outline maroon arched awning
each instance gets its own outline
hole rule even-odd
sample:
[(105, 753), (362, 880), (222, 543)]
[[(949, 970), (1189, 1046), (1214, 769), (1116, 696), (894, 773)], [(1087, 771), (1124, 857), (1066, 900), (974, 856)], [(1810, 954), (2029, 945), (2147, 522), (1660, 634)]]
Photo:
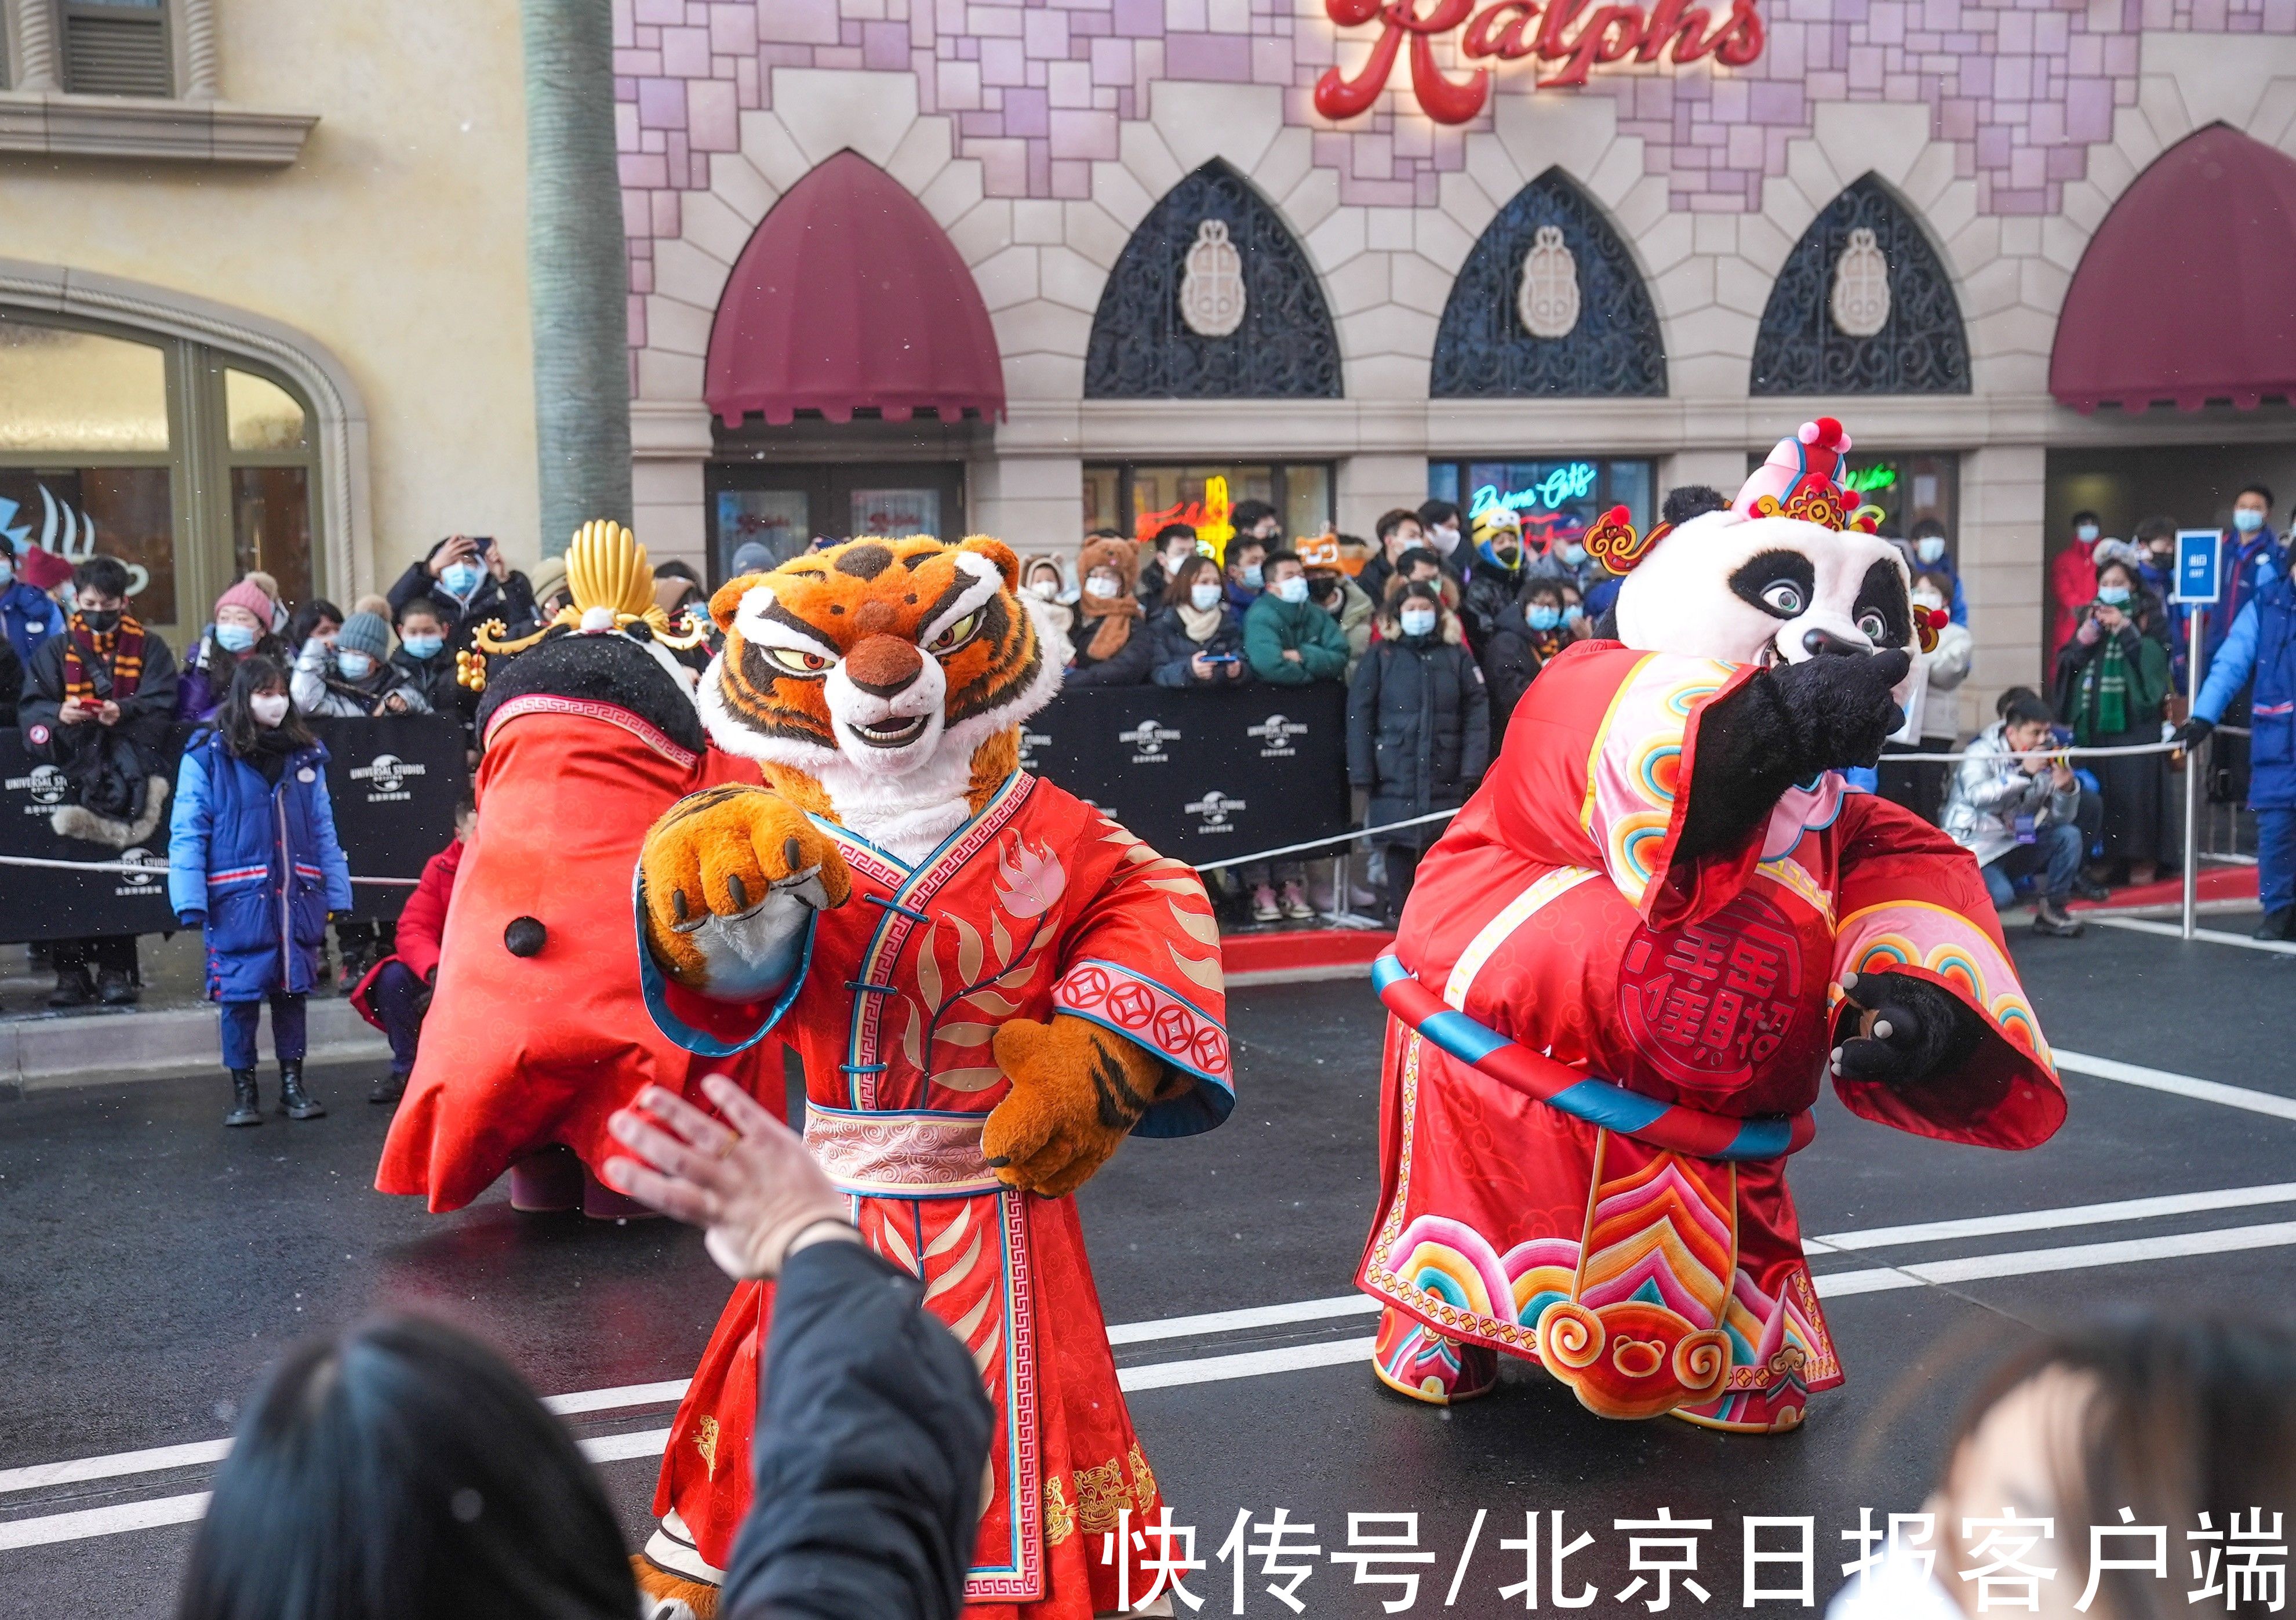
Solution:
[(705, 375), (705, 399), (714, 415), (733, 424), (752, 411), (780, 425), (808, 408), (844, 423), (858, 409), (877, 408), (887, 420), (905, 420), (922, 410), (954, 421), (966, 409), (1001, 418), (1005, 404), (999, 352), (988, 312), (965, 263), (928, 211), (890, 175), (849, 150), (815, 167), (778, 201), (752, 234), (728, 280), (713, 322)]
[(2191, 410), (2221, 399), (2251, 409), (2267, 396), (2296, 397), (2296, 160), (2219, 123), (2200, 130), (2160, 156), (2117, 201), (2083, 255), (2060, 316), (2051, 363), (2050, 391), (2059, 401), (2087, 413), (2107, 402), (2137, 412), (2158, 401)]

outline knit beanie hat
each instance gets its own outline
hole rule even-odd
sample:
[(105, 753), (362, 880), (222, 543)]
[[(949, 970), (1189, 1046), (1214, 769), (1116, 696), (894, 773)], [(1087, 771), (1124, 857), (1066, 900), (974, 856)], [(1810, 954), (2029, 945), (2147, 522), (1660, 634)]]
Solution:
[(275, 605), (271, 597), (250, 579), (242, 579), (220, 595), (215, 604), (217, 618), (224, 608), (233, 606), (241, 608), (253, 614), (261, 627), (267, 630), (274, 623)]
[(36, 546), (26, 546), (17, 554), (17, 566), (20, 578), (26, 583), (41, 591), (50, 591), (72, 577), (72, 564), (62, 556)]
[(553, 594), (564, 589), (567, 584), (568, 572), (563, 555), (542, 558), (527, 574), (533, 600), (537, 605)]
[(335, 645), (337, 652), (354, 651), (365, 653), (379, 662), (388, 655), (390, 649), (390, 630), (385, 620), (372, 612), (359, 612), (352, 614), (344, 621), (336, 637)]

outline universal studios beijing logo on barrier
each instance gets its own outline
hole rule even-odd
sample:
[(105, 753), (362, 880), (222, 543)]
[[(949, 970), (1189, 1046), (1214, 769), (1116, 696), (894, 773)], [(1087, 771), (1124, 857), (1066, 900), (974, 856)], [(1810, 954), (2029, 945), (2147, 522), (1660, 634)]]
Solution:
[(392, 754), (383, 753), (376, 756), (365, 766), (352, 769), (348, 773), (349, 779), (368, 784), (367, 803), (376, 803), (409, 801), (413, 795), (403, 788), (406, 779), (427, 776), (427, 767), (422, 764), (406, 761)]
[(1438, 124), (1465, 124), (1484, 108), (1489, 91), (1490, 69), (1476, 67), (1464, 81), (1448, 78), (1437, 62), (1434, 37), (1458, 30), (1457, 55), (1464, 61), (1536, 59), (1562, 64), (1538, 87), (1583, 86), (1594, 68), (1623, 62), (1687, 63), (1709, 56), (1729, 68), (1748, 65), (1762, 53), (1765, 31), (1754, 0), (1734, 0), (1718, 25), (1707, 9), (1682, 0), (1657, 0), (1648, 12), (1636, 4), (1589, 4), (1589, 0), (1492, 0), (1477, 9), (1477, 0), (1324, 0), (1327, 16), (1343, 29), (1379, 21), (1382, 29), (1360, 72), (1349, 78), (1337, 67), (1326, 70), (1313, 90), (1316, 110), (1336, 122), (1365, 113), (1387, 83), (1405, 36), (1410, 37), (1412, 91), (1422, 111)]

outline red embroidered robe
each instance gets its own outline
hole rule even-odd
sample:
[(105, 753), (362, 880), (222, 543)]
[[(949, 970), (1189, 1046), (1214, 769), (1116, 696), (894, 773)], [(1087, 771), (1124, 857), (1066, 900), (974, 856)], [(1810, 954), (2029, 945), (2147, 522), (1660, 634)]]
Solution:
[[(1144, 1116), (1136, 1134), (1171, 1137), (1211, 1128), (1233, 1103), (1217, 924), (1193, 869), (1154, 851), (1093, 807), (1045, 781), (1016, 772), (974, 818), (914, 868), (827, 820), (855, 878), (849, 903), (817, 917), (804, 967), (772, 1009), (711, 1002), (671, 985), (644, 960), (644, 992), (658, 1025), (675, 1040), (706, 1055), (734, 1049), (770, 1031), (798, 1050), (807, 1076), (807, 1144), (853, 1203), (865, 1240), (926, 1282), (926, 1301), (971, 1349), (1005, 1419), (991, 1450), (992, 1484), (966, 1592), (970, 1615), (1078, 1619), (1116, 1607), (1118, 1571), (1099, 1558), (1120, 1508), (1152, 1519), (1161, 1501), (1123, 1402), (1073, 1200), (1014, 1193), (996, 1180), (979, 1147), (987, 1115), (1010, 1088), (990, 1053), (995, 1028), (1010, 1018), (1046, 1019), (1056, 1009), (1095, 1020), (1155, 1052), (1196, 1083)], [(706, 1563), (723, 1569), (751, 1493), (749, 1455), (770, 1286), (746, 1283), (735, 1289), (673, 1425), (654, 1507), (679, 1517)], [(1146, 1589), (1134, 1552), (1133, 1591)]]
[[(1754, 668), (1586, 642), (1551, 662), (1528, 691), (1487, 782), (1421, 864), (1395, 950), (1420, 985), (1492, 1032), (1649, 1098), (1735, 1118), (1797, 1114), (1816, 1102), (1843, 972), (1896, 968), (1941, 984), (1983, 1016), (1987, 1032), (1959, 1073), (1900, 1087), (1841, 1080), (1836, 1091), (1853, 1112), (1922, 1135), (2000, 1148), (2036, 1146), (2062, 1122), (2065, 1103), (2038, 1026), (2016, 980), (1976, 864), (1940, 833), (1883, 799), (1844, 791), (1836, 775), (1792, 794), (1741, 847), (1681, 862), (1674, 858), (1696, 770), (1700, 716), (1754, 674)], [(1393, 1020), (1384, 1057), (1381, 1209), (1359, 1272), (1359, 1285), (1431, 1329), (1425, 1353), (1447, 1354), (1441, 1335), (1537, 1360), (1600, 1414), (1635, 1419), (1672, 1410), (1731, 1429), (1792, 1427), (1808, 1394), (1843, 1376), (1803, 1255), (1783, 1157), (1728, 1164), (1660, 1150), (1510, 1091)]]

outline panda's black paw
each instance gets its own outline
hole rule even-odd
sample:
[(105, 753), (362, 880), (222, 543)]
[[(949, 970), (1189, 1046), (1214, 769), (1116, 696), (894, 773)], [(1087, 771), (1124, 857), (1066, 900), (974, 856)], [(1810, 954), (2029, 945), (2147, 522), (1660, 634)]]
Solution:
[(1792, 734), (1797, 780), (1805, 781), (1824, 770), (1871, 766), (1879, 757), (1884, 741), (1904, 724), (1905, 716), (1891, 693), (1910, 670), (1910, 655), (1900, 648), (1870, 655), (1820, 656), (1769, 671)]
[(1931, 982), (1896, 971), (1844, 974), (1841, 983), (1847, 999), (1836, 1033), (1843, 1038), (1830, 1055), (1834, 1077), (1898, 1084), (1924, 1081), (1961, 1067), (1973, 1050), (1984, 1027), (1976, 1013), (1956, 996)]

